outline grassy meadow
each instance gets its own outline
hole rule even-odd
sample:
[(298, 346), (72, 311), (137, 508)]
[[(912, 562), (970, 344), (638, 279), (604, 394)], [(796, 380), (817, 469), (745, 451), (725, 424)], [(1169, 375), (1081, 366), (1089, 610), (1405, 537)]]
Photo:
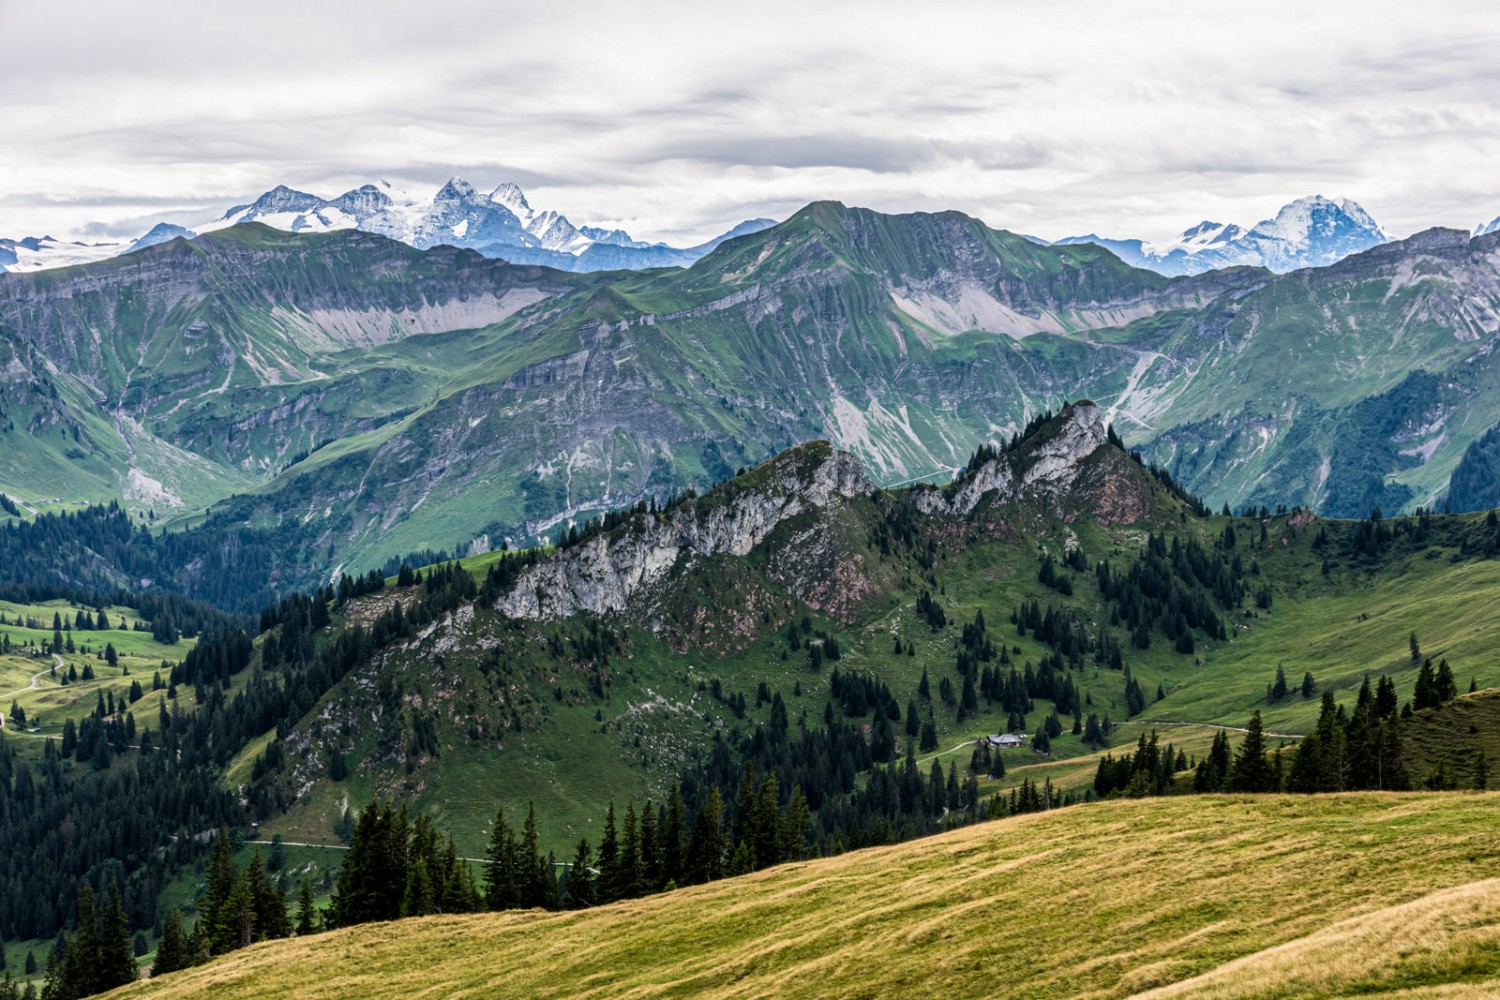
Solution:
[(111, 995), (123, 997), (321, 998), (693, 996), (884, 997), (932, 994), (947, 997), (1285, 997), (1345, 995), (1494, 996), (1500, 988), (1500, 793), (1354, 794), (1318, 797), (1222, 796), (1104, 802), (988, 823), (919, 841), (773, 868), (761, 873), (581, 912), (434, 917), (264, 944)]
[[(94, 611), (63, 599), (29, 604), (0, 601), (0, 611), (7, 624), (0, 624), (0, 633), (9, 637), (12, 653), (0, 656), (0, 711), (6, 715), (5, 732), (17, 736), (17, 749), (24, 749), (38, 739), (60, 738), (65, 720), (77, 721), (94, 711), (101, 692), (112, 692), (117, 702), (127, 702), (132, 683), (139, 681), (145, 695), (129, 707), (139, 725), (153, 728), (166, 689), (152, 691), (153, 675), (160, 670), (164, 682), (168, 679), (169, 667), (184, 658), (196, 643), (189, 637), (170, 645), (156, 641), (149, 631), (135, 631), (134, 625), (145, 624), (133, 608), (113, 606), (105, 609), (111, 626), (107, 629), (64, 631), (64, 637), (73, 641), (74, 651), (51, 654), (54, 614), (71, 624), (79, 610)], [(25, 711), (27, 726), (18, 728), (9, 717), (13, 703)], [(118, 664), (111, 668), (105, 660), (106, 645), (114, 645)], [(61, 683), (71, 667), (79, 678), (69, 683)], [(178, 692), (186, 697), (184, 711), (191, 705), (193, 691)], [(86, 666), (93, 670), (93, 680), (81, 677)], [(23, 623), (34, 620), (40, 628), (29, 628)]]

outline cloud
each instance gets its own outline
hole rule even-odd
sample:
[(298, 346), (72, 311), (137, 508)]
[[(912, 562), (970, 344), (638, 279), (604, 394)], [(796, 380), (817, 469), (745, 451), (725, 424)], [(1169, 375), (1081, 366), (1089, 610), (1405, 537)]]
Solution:
[(0, 59), (11, 85), (0, 89), (0, 236), (47, 231), (129, 235), (158, 218), (199, 222), (280, 182), (329, 196), (380, 176), (433, 187), (457, 173), (483, 187), (509, 179), (526, 187), (534, 205), (562, 210), (576, 221), (625, 226), (643, 238), (700, 239), (750, 215), (784, 215), (819, 197), (894, 211), (957, 208), (1001, 226), (1056, 237), (1086, 230), (1159, 239), (1205, 217), (1252, 224), (1292, 198), (1317, 191), (1356, 198), (1394, 233), (1500, 215), (1500, 196), (1486, 180), (1500, 151), (1500, 110), (1491, 99), (1500, 76), (1500, 12), (1473, 0), (1318, 5), (1280, 0), (1242, 7), (1064, 0), (924, 4), (842, 0), (812, 6), (772, 0), (751, 7), (676, 2), (537, 4), (351, 2), (184, 5), (166, 0), (66, 4), (0, 4)]

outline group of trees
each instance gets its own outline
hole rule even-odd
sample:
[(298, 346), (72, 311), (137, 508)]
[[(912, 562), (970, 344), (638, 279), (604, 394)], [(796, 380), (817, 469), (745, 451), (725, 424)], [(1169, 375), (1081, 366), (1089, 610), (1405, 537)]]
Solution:
[(112, 882), (109, 890), (108, 903), (103, 913), (98, 912), (92, 888), (84, 884), (78, 895), (76, 930), (67, 938), (59, 956), (55, 953), (49, 957), (41, 1000), (76, 1000), (130, 983), (138, 977), (132, 941), (118, 886)]
[(404, 805), (398, 810), (393, 803), (374, 800), (359, 814), (324, 923), (333, 927), (437, 913), (467, 913), (483, 909), (481, 897), (468, 863), (458, 853), (452, 837), (441, 834), (428, 816), (419, 815), (413, 819)]

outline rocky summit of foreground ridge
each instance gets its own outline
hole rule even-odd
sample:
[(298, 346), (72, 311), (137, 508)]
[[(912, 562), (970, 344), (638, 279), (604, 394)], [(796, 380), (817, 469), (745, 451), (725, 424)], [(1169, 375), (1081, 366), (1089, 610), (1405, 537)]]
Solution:
[[(511, 590), (497, 601), (496, 609), (515, 619), (562, 619), (581, 613), (600, 615), (627, 611), (689, 562), (721, 556), (746, 557), (771, 539), (779, 527), (800, 519), (815, 528), (798, 532), (775, 548), (802, 547), (827, 551), (837, 546), (837, 533), (828, 526), (850, 501), (869, 501), (878, 491), (856, 457), (821, 440), (792, 449), (662, 514), (639, 509), (609, 530), (598, 533), (523, 572)], [(1143, 489), (1140, 467), (1117, 448), (1090, 462), (1110, 440), (1101, 409), (1090, 400), (1080, 400), (1064, 409), (1007, 452), (979, 451), (980, 460), (949, 487), (914, 486), (904, 492), (919, 512), (930, 517), (967, 518), (984, 502), (993, 506), (1021, 503), (1041, 506), (1058, 518), (1083, 509), (1107, 523), (1133, 522), (1151, 510), (1150, 490)], [(774, 552), (769, 560), (780, 582), (806, 600), (822, 579), (811, 579), (779, 561)]]

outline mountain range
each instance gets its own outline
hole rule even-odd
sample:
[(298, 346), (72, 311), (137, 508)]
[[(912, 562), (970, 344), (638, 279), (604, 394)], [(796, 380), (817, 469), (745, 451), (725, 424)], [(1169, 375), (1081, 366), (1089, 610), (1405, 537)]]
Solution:
[(1129, 266), (1096, 245), (1043, 246), (956, 213), (895, 216), (817, 202), (776, 227), (728, 240), (689, 269), (576, 273), (513, 264), (442, 244), (425, 251), (357, 228), (295, 234), (250, 221), (79, 268), (0, 277), (0, 429), (8, 454), (0, 489), (25, 501), (123, 498), (135, 509), (216, 527), (275, 528), (288, 582), (426, 549), (473, 551), (532, 540), (600, 511), (711, 484), (796, 442), (824, 437), (857, 455), (880, 485), (951, 475), (981, 442), (1003, 440), (1039, 412), (1077, 394), (1097, 399), (1124, 439), (1215, 506), (1298, 504), (1341, 517), (1440, 505), (1471, 444), (1500, 422), (1500, 389), (1492, 347), (1500, 327), (1500, 237), (1436, 229), (1285, 276), (1247, 267), (1172, 278)]
[(231, 207), (221, 217), (187, 228), (162, 221), (133, 242), (69, 243), (47, 237), (0, 241), (0, 270), (33, 271), (106, 259), (179, 237), (187, 238), (252, 221), (290, 232), (307, 233), (352, 229), (379, 234), (421, 249), (444, 245), (476, 250), (485, 256), (522, 264), (542, 264), (562, 270), (582, 272), (691, 265), (726, 239), (773, 226), (771, 219), (747, 219), (724, 234), (697, 246), (682, 248), (636, 240), (623, 230), (575, 226), (558, 212), (533, 210), (519, 186), (506, 182), (485, 195), (461, 178), (453, 177), (429, 198), (406, 192), (385, 181), (365, 185), (330, 199), (278, 185), (250, 203)]
[[(249, 203), (233, 206), (220, 216), (189, 228), (163, 221), (132, 242), (69, 243), (48, 236), (0, 240), (0, 271), (31, 271), (87, 263), (127, 253), (176, 237), (189, 238), (252, 220), (290, 232), (323, 232), (350, 228), (376, 233), (424, 249), (441, 244), (474, 249), (486, 256), (580, 272), (691, 265), (726, 239), (768, 228), (775, 220), (751, 218), (703, 244), (682, 248), (636, 240), (623, 230), (575, 225), (557, 211), (533, 209), (519, 186), (504, 182), (487, 194), (455, 176), (430, 197), (414, 194), (383, 180), (356, 188), (331, 199), (279, 185)], [(1174, 277), (1236, 266), (1261, 266), (1277, 273), (1326, 265), (1393, 239), (1357, 202), (1314, 195), (1289, 202), (1274, 216), (1249, 228), (1204, 220), (1164, 243), (1091, 234), (1052, 241), (1027, 237), (1043, 245), (1093, 244), (1104, 247), (1129, 264)], [(1500, 218), (1476, 226), (1473, 235), (1484, 235), (1500, 227)]]
[(1234, 266), (1259, 266), (1280, 274), (1301, 268), (1327, 266), (1353, 254), (1391, 241), (1390, 235), (1359, 205), (1348, 199), (1331, 200), (1320, 195), (1302, 198), (1283, 206), (1274, 218), (1263, 220), (1247, 230), (1237, 225), (1202, 221), (1167, 243), (1153, 244), (1137, 239), (1109, 239), (1093, 234), (1062, 239), (1059, 244), (1089, 243), (1106, 247), (1127, 263), (1168, 275), (1185, 275)]

